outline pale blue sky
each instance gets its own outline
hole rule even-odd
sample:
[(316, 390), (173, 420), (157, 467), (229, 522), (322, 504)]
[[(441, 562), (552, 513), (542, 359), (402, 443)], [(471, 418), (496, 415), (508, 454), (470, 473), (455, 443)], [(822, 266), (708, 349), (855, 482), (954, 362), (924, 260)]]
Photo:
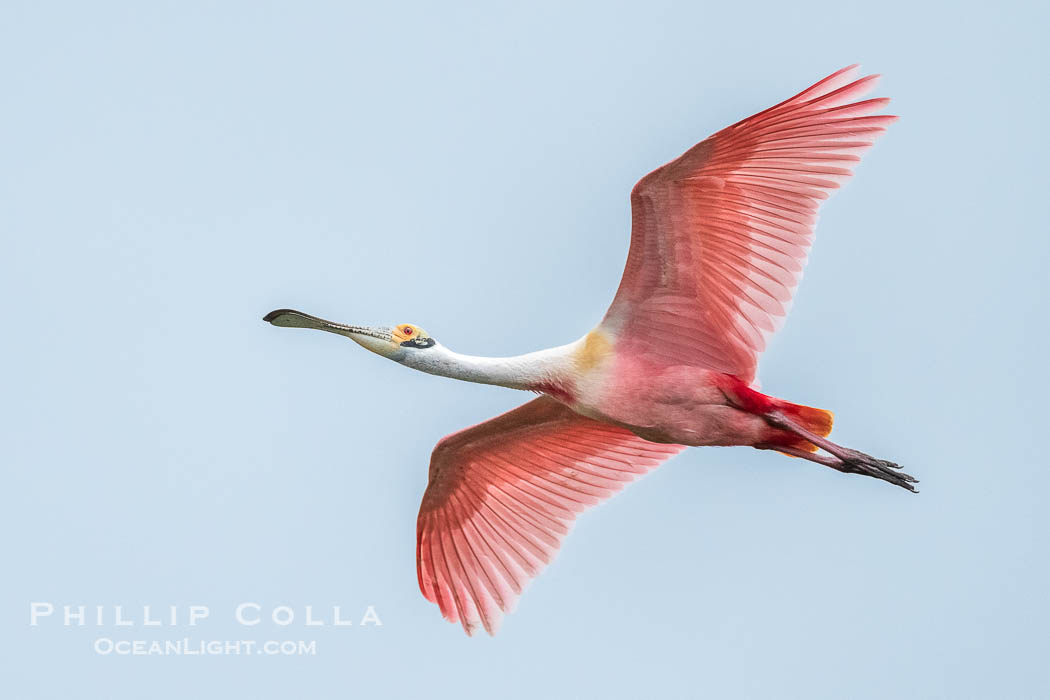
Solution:
[[(377, 3), (5, 3), (0, 15), (0, 193), (4, 468), (3, 687), (13, 697), (388, 697), (1033, 698), (1050, 696), (1050, 529), (1046, 415), (1048, 215), (1046, 3), (841, 2), (409, 4)], [(899, 461), (922, 480), (921, 495), (748, 448), (691, 450), (581, 519), (556, 562), (531, 587), (497, 638), (467, 638), (417, 592), (413, 525), (432, 446), (442, 436), (525, 401), (526, 395), (414, 374), (333, 336), (278, 330), (259, 321), (270, 308), (290, 306), (346, 322), (416, 322), (456, 351), (509, 355), (573, 340), (599, 319), (614, 292), (628, 245), (628, 190), (639, 177), (707, 135), (854, 61), (886, 76), (879, 90), (902, 118), (824, 209), (812, 258), (790, 318), (765, 355), (761, 375), (767, 392), (835, 411), (840, 442)], [(214, 617), (204, 630), (27, 626), (29, 601), (132, 606), (207, 603)], [(91, 652), (94, 638), (175, 638), (190, 634), (213, 639), (317, 639), (317, 657), (104, 658)], [(382, 629), (238, 628), (229, 613), (245, 599), (266, 605), (376, 607)]]

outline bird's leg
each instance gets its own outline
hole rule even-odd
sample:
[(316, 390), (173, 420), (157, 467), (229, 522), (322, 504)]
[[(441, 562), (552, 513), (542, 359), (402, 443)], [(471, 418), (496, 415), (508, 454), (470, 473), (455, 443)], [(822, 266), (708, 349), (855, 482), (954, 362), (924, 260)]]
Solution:
[(918, 483), (917, 479), (901, 471), (896, 463), (878, 459), (867, 454), (838, 445), (805, 429), (778, 411), (773, 411), (764, 415), (766, 420), (774, 427), (794, 434), (826, 451), (830, 456), (810, 452), (796, 448), (762, 445), (761, 449), (773, 449), (845, 472), (861, 474), (880, 479), (914, 492), (913, 483)]

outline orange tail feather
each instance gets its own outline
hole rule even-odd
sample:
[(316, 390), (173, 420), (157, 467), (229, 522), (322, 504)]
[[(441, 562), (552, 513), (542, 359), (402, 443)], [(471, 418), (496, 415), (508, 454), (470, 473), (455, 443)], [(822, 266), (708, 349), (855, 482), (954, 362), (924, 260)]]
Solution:
[[(832, 431), (834, 416), (832, 411), (781, 401), (777, 403), (777, 409), (796, 422), (805, 429), (821, 437), (826, 437)], [(807, 440), (786, 433), (788, 439), (784, 441), (778, 441), (779, 444), (811, 452), (816, 452), (818, 448)]]
[[(773, 411), (778, 411), (806, 430), (824, 438), (831, 432), (834, 418), (832, 411), (796, 404), (758, 392), (739, 379), (730, 375), (722, 375), (720, 387), (732, 405), (757, 415), (764, 415)], [(769, 437), (763, 445), (789, 447), (815, 453), (819, 448), (806, 440), (785, 430), (774, 429), (771, 425)]]

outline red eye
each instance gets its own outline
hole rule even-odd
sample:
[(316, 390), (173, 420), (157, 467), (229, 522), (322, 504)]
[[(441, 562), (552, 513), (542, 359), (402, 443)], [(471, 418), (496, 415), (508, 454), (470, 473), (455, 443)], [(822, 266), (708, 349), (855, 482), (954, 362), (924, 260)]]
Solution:
[(411, 336), (413, 333), (413, 329), (409, 327), (405, 327), (403, 330), (403, 334), (407, 336)]

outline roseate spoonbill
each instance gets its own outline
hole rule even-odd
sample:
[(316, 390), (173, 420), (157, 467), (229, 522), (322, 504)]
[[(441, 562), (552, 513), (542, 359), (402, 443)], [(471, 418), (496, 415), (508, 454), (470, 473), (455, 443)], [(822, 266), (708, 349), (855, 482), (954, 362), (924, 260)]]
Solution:
[(756, 364), (767, 339), (785, 315), (811, 245), (819, 202), (847, 176), (861, 155), (896, 117), (872, 114), (887, 105), (888, 99), (856, 100), (872, 88), (878, 76), (857, 77), (857, 65), (836, 72), (788, 100), (722, 130), (641, 179), (631, 192), (632, 234), (624, 275), (612, 304), (599, 325), (574, 343), (514, 357), (496, 358), (461, 355), (446, 348), (418, 326), (369, 327), (338, 324), (292, 310), (274, 310), (263, 319), (278, 326), (318, 329), (346, 336), (367, 349), (411, 368), (445, 377), (535, 392), (541, 395), (514, 410), (443, 438), (434, 449), (417, 523), (417, 573), (422, 594), (470, 635), (480, 623), (491, 635), (531, 578), (550, 562), (576, 515), (688, 446), (749, 446), (803, 458), (842, 472), (871, 476), (912, 491), (915, 480), (890, 462), (829, 442), (832, 413), (761, 394), (755, 387)]

